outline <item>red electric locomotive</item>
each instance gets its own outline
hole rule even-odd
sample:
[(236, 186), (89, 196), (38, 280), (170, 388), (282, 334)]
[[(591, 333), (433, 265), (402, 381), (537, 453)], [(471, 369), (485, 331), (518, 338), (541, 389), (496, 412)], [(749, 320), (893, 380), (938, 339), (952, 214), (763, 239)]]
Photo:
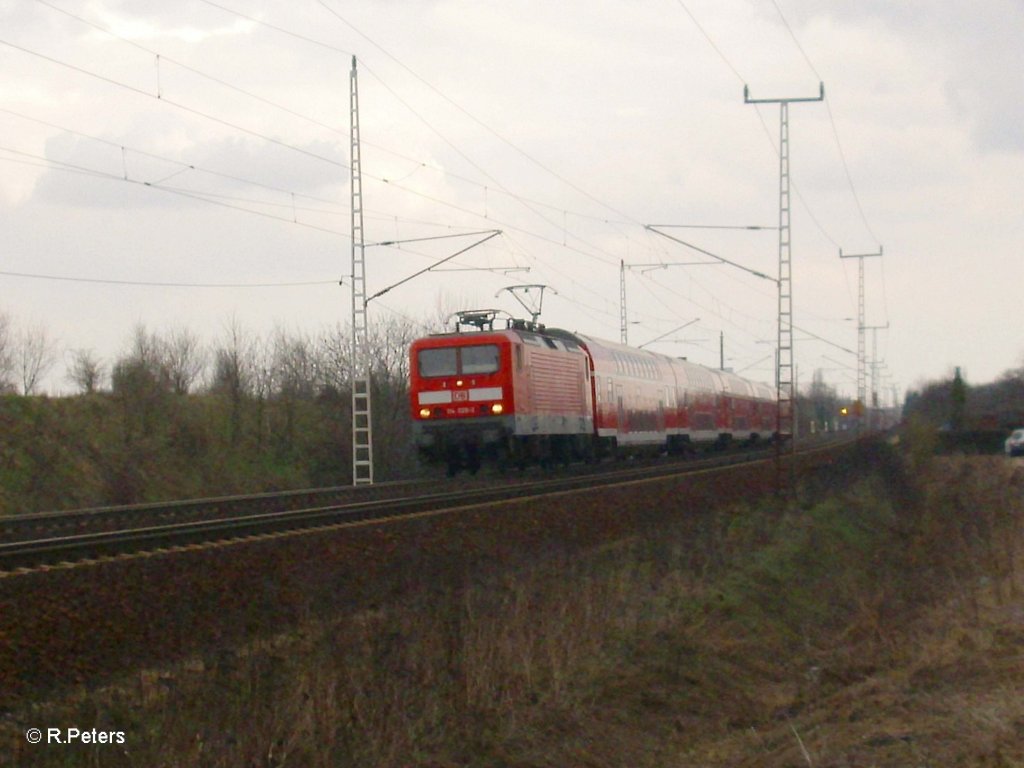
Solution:
[[(462, 468), (475, 472), (486, 459), (523, 465), (532, 461), (587, 459), (615, 453), (646, 451), (682, 452), (700, 444), (770, 439), (775, 433), (776, 399), (772, 388), (683, 360), (524, 321), (511, 320), (505, 330), (494, 330), (495, 310), (461, 313), (457, 332), (418, 339), (411, 345), (411, 408), (417, 445), (426, 459), (446, 463), (450, 475)], [(462, 324), (476, 327), (474, 332), (461, 332)]]
[(493, 330), (494, 310), (460, 314), (460, 324), (476, 325), (477, 332), (436, 335), (414, 341), (411, 347), (411, 406), (417, 445), (427, 459), (446, 462), (450, 475), (463, 467), (475, 472), (484, 458), (519, 464), (554, 457), (570, 458), (583, 455), (590, 447), (594, 429), (589, 357), (576, 341), (547, 334), (531, 323), (513, 320), (505, 330)]

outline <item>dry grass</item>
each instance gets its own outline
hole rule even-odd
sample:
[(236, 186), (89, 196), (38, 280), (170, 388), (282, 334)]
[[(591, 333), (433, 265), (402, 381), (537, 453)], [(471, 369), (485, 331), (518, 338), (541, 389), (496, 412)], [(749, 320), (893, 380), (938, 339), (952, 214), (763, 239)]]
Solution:
[(129, 734), (128, 751), (22, 751), (21, 765), (76, 766), (332, 767), (579, 766), (1015, 766), (1024, 765), (1024, 606), (1021, 599), (1024, 547), (1024, 472), (1003, 461), (958, 458), (918, 464), (915, 485), (884, 451), (868, 479), (793, 513), (767, 505), (719, 512), (583, 553), (551, 553), (517, 569), (472, 570), (458, 588), (434, 586), (429, 572), (399, 600), (330, 621), (314, 621), (238, 652), (200, 659), (165, 673), (142, 673), (88, 701), (48, 708), (46, 717), (82, 727), (115, 727)]

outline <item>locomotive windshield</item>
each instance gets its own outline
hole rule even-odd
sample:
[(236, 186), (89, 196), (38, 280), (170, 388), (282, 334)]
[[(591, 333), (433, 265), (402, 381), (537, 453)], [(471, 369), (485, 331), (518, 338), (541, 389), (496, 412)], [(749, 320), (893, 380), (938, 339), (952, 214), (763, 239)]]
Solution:
[(461, 348), (461, 374), (477, 374), (492, 373), (498, 371), (498, 347), (494, 344)]
[(497, 345), (479, 345), (477, 346), (423, 349), (418, 352), (418, 369), (421, 376), (426, 378), (461, 375), (495, 373), (499, 368), (499, 353)]

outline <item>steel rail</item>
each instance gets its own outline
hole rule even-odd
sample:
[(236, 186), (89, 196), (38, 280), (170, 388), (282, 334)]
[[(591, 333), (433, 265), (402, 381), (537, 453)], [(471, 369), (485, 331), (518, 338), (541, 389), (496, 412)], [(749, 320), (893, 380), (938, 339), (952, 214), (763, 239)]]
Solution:
[(384, 498), (417, 486), (428, 488), (443, 482), (435, 479), (419, 479), (378, 483), (371, 487), (345, 486), (178, 500), (142, 504), (107, 506), (59, 511), (49, 511), (0, 517), (0, 542), (12, 542), (44, 537), (63, 532), (70, 534), (123, 529), (129, 527), (148, 527), (161, 520), (204, 520), (237, 516), (253, 510), (275, 511), (344, 502), (353, 499)]
[(540, 480), (394, 498), (377, 499), (345, 504), (275, 511), (213, 519), (179, 522), (0, 543), (0, 571), (5, 571), (163, 549), (334, 525), (413, 515), (429, 511), (515, 500), (539, 495), (568, 492), (649, 478), (679, 476), (699, 471), (767, 460), (767, 452), (726, 455), (694, 462), (637, 466), (619, 470), (545, 478)]

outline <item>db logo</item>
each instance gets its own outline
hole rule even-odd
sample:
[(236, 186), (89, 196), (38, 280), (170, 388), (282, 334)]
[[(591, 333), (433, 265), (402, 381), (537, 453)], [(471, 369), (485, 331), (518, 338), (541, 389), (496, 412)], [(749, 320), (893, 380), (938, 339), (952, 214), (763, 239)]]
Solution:
[(453, 392), (453, 401), (458, 402), (463, 402), (468, 401), (468, 391), (462, 390), (457, 390)]

